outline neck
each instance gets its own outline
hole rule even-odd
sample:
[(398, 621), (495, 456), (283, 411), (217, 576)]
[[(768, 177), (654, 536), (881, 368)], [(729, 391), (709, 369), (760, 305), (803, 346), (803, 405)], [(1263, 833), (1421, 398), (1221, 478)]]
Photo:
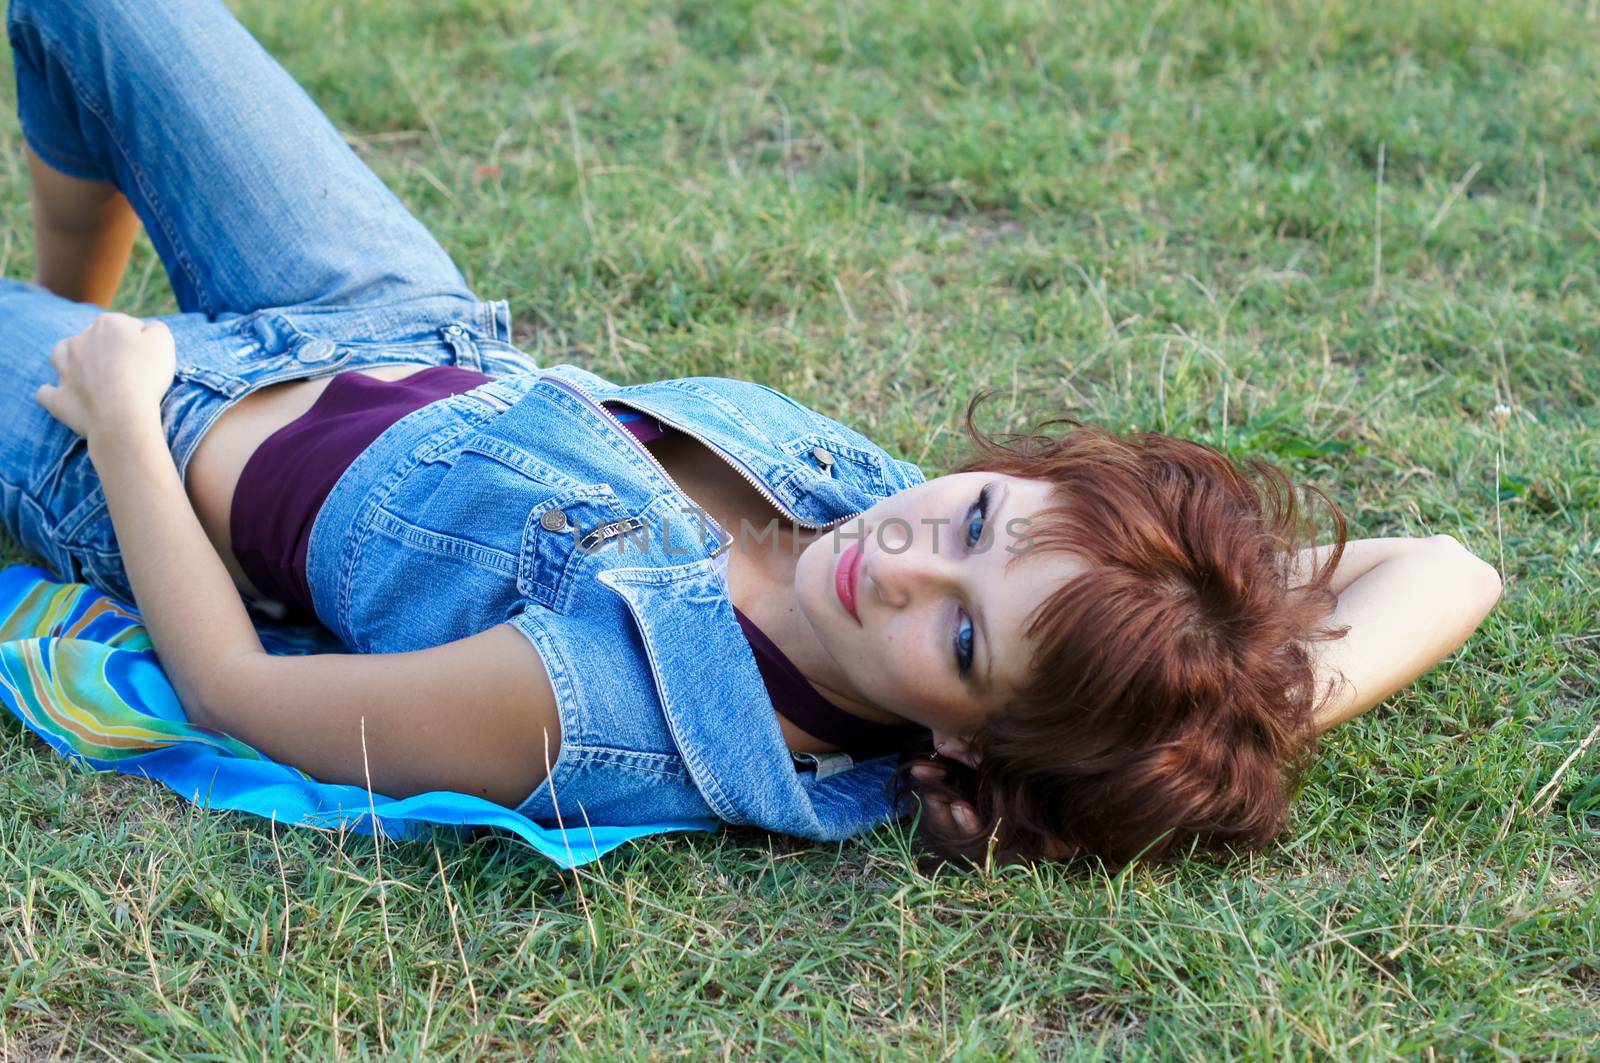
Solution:
[(892, 724), (904, 722), (900, 717), (869, 704), (852, 695), (847, 680), (819, 640), (799, 606), (794, 584), (796, 568), (804, 540), (795, 538), (798, 533), (786, 529), (781, 532), (775, 550), (760, 548), (741, 554), (736, 544), (729, 564), (730, 596), (733, 604), (761, 630), (796, 667), (809, 684), (828, 701), (847, 712), (873, 722)]

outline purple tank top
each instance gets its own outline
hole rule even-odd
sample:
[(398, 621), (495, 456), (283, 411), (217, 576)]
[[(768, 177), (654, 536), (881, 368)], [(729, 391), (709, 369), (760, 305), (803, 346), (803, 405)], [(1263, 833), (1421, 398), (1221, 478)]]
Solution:
[(230, 507), (230, 543), (248, 580), (261, 594), (286, 606), (291, 620), (308, 621), (316, 619), (306, 576), (307, 549), (315, 516), (342, 474), (377, 437), (403, 417), (439, 399), (468, 390), (491, 379), (481, 373), (449, 366), (427, 368), (397, 381), (384, 381), (353, 371), (335, 375), (308, 411), (268, 437), (245, 462)]
[[(288, 619), (304, 622), (316, 620), (306, 575), (307, 551), (315, 516), (345, 469), (385, 430), (405, 416), (437, 400), (469, 390), (492, 379), (482, 373), (449, 366), (427, 368), (397, 381), (385, 381), (354, 372), (337, 373), (307, 412), (270, 435), (248, 459), (240, 475), (230, 509), (230, 543), (246, 576), (261, 594), (286, 606)], [(879, 755), (897, 750), (916, 728), (878, 724), (846, 712), (824, 699), (775, 644), (735, 607), (733, 611), (748, 640), (776, 710), (807, 733), (858, 755)], [(674, 429), (617, 403), (605, 405), (642, 444), (671, 434)]]

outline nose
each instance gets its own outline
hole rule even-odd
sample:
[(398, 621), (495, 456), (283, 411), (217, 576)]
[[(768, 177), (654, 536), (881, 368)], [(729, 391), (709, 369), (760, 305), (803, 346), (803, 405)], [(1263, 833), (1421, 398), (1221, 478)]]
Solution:
[(948, 544), (938, 543), (932, 534), (917, 535), (893, 522), (888, 522), (869, 535), (862, 578), (871, 582), (874, 594), (888, 607), (901, 609), (914, 602), (919, 595), (944, 593), (955, 583), (954, 557), (949, 556)]

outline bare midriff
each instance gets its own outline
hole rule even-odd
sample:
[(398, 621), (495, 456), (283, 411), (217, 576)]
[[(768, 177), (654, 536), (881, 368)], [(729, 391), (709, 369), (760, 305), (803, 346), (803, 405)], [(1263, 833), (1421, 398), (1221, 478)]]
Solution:
[[(306, 413), (332, 380), (332, 376), (272, 385), (254, 392), (225, 411), (204, 434), (186, 471), (186, 489), (202, 526), (241, 592), (251, 600), (261, 596), (244, 574), (231, 547), (230, 517), (235, 490), (248, 459), (269, 436)], [(778, 514), (769, 503), (721, 459), (691, 437), (678, 434), (650, 445), (652, 453), (686, 494), (724, 528), (735, 532), (744, 520), (757, 527)], [(786, 550), (733, 550), (730, 556), (730, 583), (738, 587), (792, 585), (794, 554)], [(398, 365), (359, 370), (365, 375), (393, 382), (428, 367), (419, 365)], [(796, 532), (791, 523), (782, 519), (779, 524), (789, 533)]]
[[(245, 576), (231, 546), (230, 512), (237, 484), (249, 458), (267, 438), (308, 411), (333, 378), (329, 377), (275, 384), (252, 393), (225, 411), (206, 431), (191, 458), (185, 477), (187, 493), (203, 528), (237, 586), (246, 597), (254, 599), (261, 596)], [(421, 365), (396, 365), (360, 370), (365, 375), (384, 380), (399, 380), (428, 367)]]

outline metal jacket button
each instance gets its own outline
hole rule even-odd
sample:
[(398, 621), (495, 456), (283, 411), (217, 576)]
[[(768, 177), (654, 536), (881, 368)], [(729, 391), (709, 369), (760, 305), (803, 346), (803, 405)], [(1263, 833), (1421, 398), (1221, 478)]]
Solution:
[(336, 354), (337, 349), (335, 343), (323, 338), (317, 338), (309, 341), (298, 350), (296, 356), (298, 360), (304, 363), (317, 363), (326, 361)]
[(540, 519), (541, 527), (547, 531), (557, 533), (566, 531), (569, 527), (567, 517), (563, 510), (555, 507), (543, 513)]
[(828, 471), (829, 475), (832, 476), (832, 467), (834, 463), (834, 456), (828, 451), (820, 447), (816, 447), (811, 450), (811, 456)]

